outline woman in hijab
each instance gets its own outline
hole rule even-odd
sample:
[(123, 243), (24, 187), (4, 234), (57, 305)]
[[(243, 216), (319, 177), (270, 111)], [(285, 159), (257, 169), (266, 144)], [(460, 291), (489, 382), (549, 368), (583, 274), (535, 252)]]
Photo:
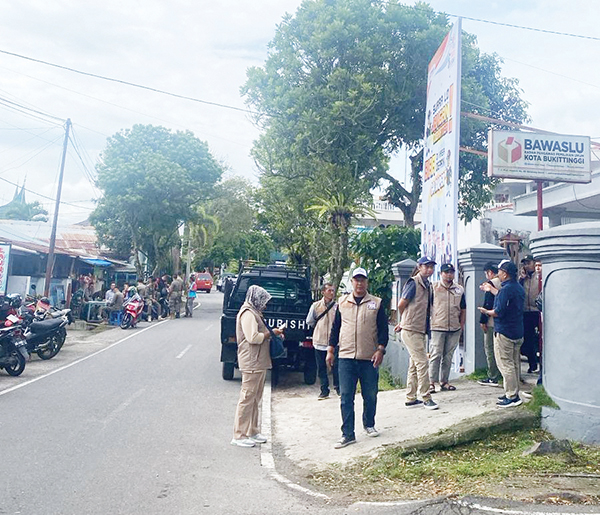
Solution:
[[(266, 290), (259, 286), (253, 285), (248, 289), (245, 301), (237, 316), (236, 337), (238, 344), (238, 363), (242, 376), (242, 385), (234, 422), (234, 434), (231, 444), (243, 447), (253, 447), (258, 443), (265, 443), (266, 439), (259, 431), (259, 408), (262, 398), (266, 375), (266, 371), (272, 367), (269, 347), (270, 333), (264, 321), (262, 314), (272, 296)], [(282, 335), (283, 331), (279, 329), (273, 329), (273, 334)]]

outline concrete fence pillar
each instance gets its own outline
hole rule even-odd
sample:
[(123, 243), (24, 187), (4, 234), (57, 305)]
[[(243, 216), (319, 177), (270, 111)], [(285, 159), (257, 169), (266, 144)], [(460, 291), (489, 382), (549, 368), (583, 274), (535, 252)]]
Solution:
[(598, 342), (598, 308), (600, 304), (600, 222), (587, 222), (562, 226), (535, 233), (530, 237), (530, 248), (535, 258), (541, 260), (543, 267), (543, 384), (550, 397), (559, 405), (560, 410), (544, 408), (542, 414), (542, 425), (556, 437), (573, 439), (585, 443), (600, 444), (600, 382), (598, 378), (598, 368), (600, 361), (600, 346)]
[(484, 293), (478, 288), (486, 279), (483, 269), (484, 265), (490, 261), (497, 263), (508, 257), (504, 248), (484, 242), (458, 252), (458, 262), (462, 276), (467, 308), (467, 315), (463, 339), (465, 347), (464, 362), (465, 373), (469, 374), (478, 369), (487, 367), (483, 341), (483, 333), (479, 325), (480, 312), (476, 308), (483, 305)]

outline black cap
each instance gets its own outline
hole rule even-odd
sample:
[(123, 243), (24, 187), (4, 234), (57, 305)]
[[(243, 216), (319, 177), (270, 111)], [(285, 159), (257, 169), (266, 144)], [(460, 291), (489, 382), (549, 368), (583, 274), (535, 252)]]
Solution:
[(498, 267), (496, 263), (490, 261), (485, 264), (483, 270), (486, 271), (491, 271), (495, 274), (499, 273), (498, 272)]
[(531, 255), (526, 255), (521, 259), (521, 263), (530, 262), (530, 261), (534, 261), (534, 257)]
[(443, 272), (455, 272), (455, 267), (450, 263), (445, 263), (441, 265), (440, 271)]
[(500, 265), (499, 269), (504, 271), (513, 278), (515, 278), (517, 274), (518, 270), (516, 265), (511, 261), (507, 260)]

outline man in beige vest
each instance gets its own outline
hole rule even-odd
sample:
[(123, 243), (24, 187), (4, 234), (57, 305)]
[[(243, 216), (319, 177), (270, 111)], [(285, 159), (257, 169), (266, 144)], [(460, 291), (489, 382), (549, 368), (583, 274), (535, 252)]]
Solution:
[(357, 383), (360, 381), (363, 404), (363, 426), (368, 437), (376, 437), (380, 434), (375, 428), (375, 420), (378, 386), (378, 368), (383, 359), (388, 341), (388, 321), (381, 299), (368, 293), (368, 282), (366, 269), (358, 267), (352, 272), (352, 282), (353, 292), (340, 298), (332, 327), (326, 359), (328, 365), (333, 366), (336, 347), (340, 348), (338, 366), (340, 386), (342, 422), (342, 437), (335, 445), (336, 450), (356, 442), (354, 403)]
[[(321, 390), (317, 400), (324, 400), (328, 398), (330, 393), (329, 385), (328, 368), (326, 362), (326, 353), (332, 326), (336, 310), (336, 304), (334, 299), (335, 291), (334, 287), (332, 283), (325, 283), (321, 290), (323, 295), (322, 299), (312, 304), (306, 319), (307, 325), (313, 329), (312, 342), (315, 351), (315, 355)], [(333, 384), (336, 391), (339, 395), (339, 381), (337, 367), (337, 359), (335, 359), (332, 368)]]
[[(262, 314), (271, 296), (264, 288), (252, 284), (248, 289), (244, 303), (241, 307), (236, 318), (236, 339), (238, 343), (238, 365), (242, 375), (242, 384), (234, 422), (234, 434), (231, 444), (243, 447), (252, 447), (259, 443), (266, 443), (266, 439), (260, 432), (259, 412), (267, 370), (271, 368), (272, 364), (270, 356), (270, 332), (264, 322)], [(280, 336), (284, 331), (276, 328), (273, 333)]]
[[(401, 339), (410, 356), (407, 383), (407, 390), (405, 406), (411, 408), (423, 406), (428, 409), (433, 410), (438, 409), (438, 405), (432, 400), (429, 391), (429, 365), (426, 350), (426, 338), (429, 331), (429, 322), (431, 303), (431, 288), (429, 280), (435, 269), (435, 261), (429, 257), (423, 256), (417, 261), (418, 267), (418, 272), (409, 279), (403, 289), (401, 299), (398, 305), (398, 311), (401, 316), (401, 320), (394, 330), (401, 333)], [(422, 400), (417, 398), (418, 393)]]
[(461, 333), (464, 328), (466, 317), (466, 306), (464, 288), (455, 282), (455, 267), (450, 263), (443, 263), (440, 268), (441, 280), (432, 285), (431, 333), (430, 346), (429, 374), (430, 378), (430, 393), (435, 393), (435, 384), (439, 382), (441, 391), (452, 391), (457, 389), (448, 382), (454, 353), (458, 345)]
[[(478, 381), (479, 384), (487, 386), (498, 387), (501, 375), (496, 362), (494, 352), (494, 318), (482, 312), (480, 316), (480, 325), (484, 333), (484, 347), (487, 363), (487, 378)], [(498, 276), (498, 266), (493, 262), (487, 262), (484, 267), (484, 271), (487, 281), (480, 286), (481, 290), (485, 291), (483, 307), (487, 310), (493, 309), (495, 296), (501, 287), (501, 281)], [(492, 288), (485, 286), (485, 284), (489, 284)]]

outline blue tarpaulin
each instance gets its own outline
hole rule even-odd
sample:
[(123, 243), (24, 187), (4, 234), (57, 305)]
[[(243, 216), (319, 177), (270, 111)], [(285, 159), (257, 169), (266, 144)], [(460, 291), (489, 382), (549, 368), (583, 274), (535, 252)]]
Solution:
[(91, 265), (99, 267), (107, 267), (112, 265), (113, 263), (112, 262), (101, 259), (89, 258), (80, 258), (82, 261)]

